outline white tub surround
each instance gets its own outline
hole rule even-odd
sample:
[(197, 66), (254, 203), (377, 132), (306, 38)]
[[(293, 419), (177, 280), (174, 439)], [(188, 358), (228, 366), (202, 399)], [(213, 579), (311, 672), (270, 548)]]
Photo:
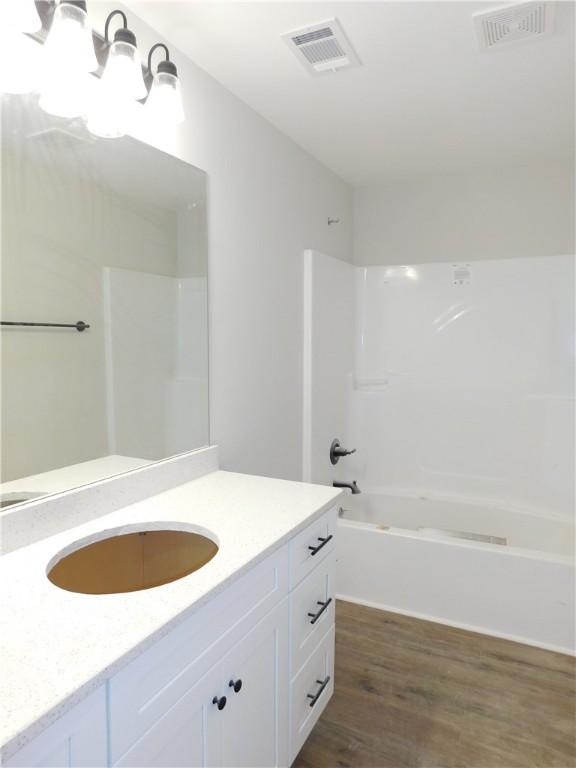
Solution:
[[(251, 609), (263, 602), (251, 580), (260, 568), (269, 568), (268, 587), (277, 597), (266, 608), (276, 617), (270, 631), (287, 647), (288, 616), (277, 606), (310, 577), (318, 580), (319, 570), (331, 555), (335, 543), (331, 536), (320, 557), (310, 558), (310, 547), (335, 529), (337, 491), (331, 488), (217, 471), (6, 555), (0, 561), (0, 582), (2, 586), (2, 729), (0, 739), (3, 760), (9, 765), (32, 764), (43, 748), (57, 749), (52, 743), (42, 746), (43, 731), (57, 738), (73, 739), (66, 723), (74, 721), (79, 756), (87, 740), (79, 735), (74, 709), (77, 705), (99, 713), (106, 704), (100, 691), (138, 659), (185, 631), (189, 635), (183, 647), (203, 636), (208, 648), (225, 638), (242, 639), (221, 622), (237, 602), (241, 608), (244, 595), (255, 595)], [(124, 594), (90, 595), (71, 593), (55, 587), (46, 577), (47, 566), (59, 552), (72, 548), (78, 540), (102, 538), (106, 530), (147, 524), (153, 527), (191, 526), (194, 530), (209, 532), (219, 545), (218, 554), (200, 570), (178, 581), (145, 591)], [(327, 611), (322, 636), (291, 664), (292, 690), (309, 687), (303, 694), (306, 707), (309, 693), (314, 694), (319, 668), (331, 664), (333, 639), (329, 635), (334, 612)], [(313, 724), (307, 708), (300, 713), (296, 707), (292, 714), (291, 750), (297, 750)], [(143, 764), (137, 754), (118, 763), (130, 744), (111, 741), (117, 751), (105, 764)], [(260, 608), (247, 619), (247, 610), (235, 619), (246, 633), (264, 616)], [(281, 761), (288, 761), (288, 731), (277, 744)], [(37, 737), (41, 750), (31, 754), (17, 751)], [(322, 599), (312, 589), (310, 610)], [(317, 715), (332, 690), (327, 684), (322, 705), (314, 710)], [(288, 689), (282, 692), (282, 706), (288, 708)], [(230, 610), (215, 608), (225, 601)], [(150, 677), (143, 671), (139, 685)], [(207, 660), (202, 665), (202, 673), (209, 671)], [(327, 575), (319, 580), (325, 585), (330, 580)], [(168, 705), (158, 714), (159, 719), (169, 709)], [(135, 698), (139, 695), (137, 687), (131, 686)], [(229, 648), (221, 647), (217, 659)], [(299, 649), (303, 638), (294, 638)], [(198, 646), (198, 655), (209, 652)]]
[[(574, 393), (574, 259), (572, 255), (469, 261), (464, 251), (457, 262), (354, 267), (314, 251), (304, 256), (304, 477), (314, 482), (356, 481), (363, 495), (344, 498), (345, 513), (339, 529), (338, 595), (342, 598), (566, 652), (574, 651)], [(357, 452), (332, 466), (328, 454), (333, 438)]]

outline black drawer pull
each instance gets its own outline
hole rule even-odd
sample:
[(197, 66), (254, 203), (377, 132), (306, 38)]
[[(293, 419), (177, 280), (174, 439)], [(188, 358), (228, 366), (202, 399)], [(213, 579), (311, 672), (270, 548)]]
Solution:
[(317, 604), (321, 606), (320, 610), (316, 614), (312, 613), (307, 614), (311, 619), (310, 624), (314, 625), (331, 603), (333, 598), (329, 598), (326, 602), (318, 601), (317, 600)]
[(308, 548), (310, 551), (311, 556), (313, 556), (325, 546), (329, 541), (333, 539), (333, 535), (331, 534), (327, 537), (318, 537), (318, 539), (321, 543), (317, 546), (309, 546)]
[(237, 693), (241, 690), (242, 686), (242, 681), (243, 680), (240, 679), (236, 680), (230, 680), (229, 683), (229, 687), (233, 688), (234, 692)]
[(220, 711), (224, 709), (226, 705), (227, 701), (226, 697), (224, 696), (220, 697), (214, 696), (212, 703), (216, 705)]
[(330, 681), (330, 676), (327, 676), (324, 681), (318, 680), (315, 682), (320, 685), (320, 687), (316, 694), (308, 694), (307, 698), (311, 699), (309, 707), (313, 707), (320, 697), (326, 687)]

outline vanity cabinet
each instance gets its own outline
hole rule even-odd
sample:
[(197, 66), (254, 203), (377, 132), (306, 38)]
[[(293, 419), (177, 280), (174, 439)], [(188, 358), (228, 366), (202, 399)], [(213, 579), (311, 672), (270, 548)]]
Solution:
[(169, 768), (207, 767), (214, 768), (267, 768), (286, 764), (287, 742), (283, 725), (287, 717), (288, 604), (286, 600), (257, 624), (227, 655), (196, 683), (122, 756), (112, 764), (124, 768), (139, 768), (146, 766)]
[(285, 768), (291, 764), (332, 694), (334, 681), (334, 584), (336, 511), (334, 507), (294, 537), (291, 541), (245, 573), (187, 619), (180, 622), (112, 676), (97, 690), (61, 717), (5, 763), (8, 767), (103, 766), (138, 768)]
[(4, 763), (11, 768), (59, 768), (71, 766), (75, 768), (86, 768), (106, 765), (107, 758), (106, 739), (106, 704), (105, 685), (101, 687), (59, 718), (39, 735), (23, 747), (11, 758)]

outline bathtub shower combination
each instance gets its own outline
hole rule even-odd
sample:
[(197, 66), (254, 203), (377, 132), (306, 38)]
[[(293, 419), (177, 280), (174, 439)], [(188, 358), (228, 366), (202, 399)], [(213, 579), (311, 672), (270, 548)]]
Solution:
[[(357, 483), (360, 494), (347, 493), (339, 516), (338, 597), (568, 653), (575, 650), (574, 491), (574, 256), (381, 267), (355, 267), (309, 250), (305, 255), (304, 462), (304, 478), (320, 483)], [(328, 454), (334, 438), (357, 451), (332, 465)]]

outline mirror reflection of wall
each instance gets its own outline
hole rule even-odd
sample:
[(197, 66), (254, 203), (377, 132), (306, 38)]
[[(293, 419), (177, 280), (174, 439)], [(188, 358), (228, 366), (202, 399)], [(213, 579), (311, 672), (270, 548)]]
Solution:
[(3, 494), (60, 490), (208, 444), (207, 285), (205, 173), (133, 139), (95, 140), (79, 125), (46, 116), (29, 97), (4, 97), (2, 115), (2, 322), (73, 323), (82, 320), (91, 327), (81, 333), (73, 328), (2, 326), (2, 441), (1, 474)]

